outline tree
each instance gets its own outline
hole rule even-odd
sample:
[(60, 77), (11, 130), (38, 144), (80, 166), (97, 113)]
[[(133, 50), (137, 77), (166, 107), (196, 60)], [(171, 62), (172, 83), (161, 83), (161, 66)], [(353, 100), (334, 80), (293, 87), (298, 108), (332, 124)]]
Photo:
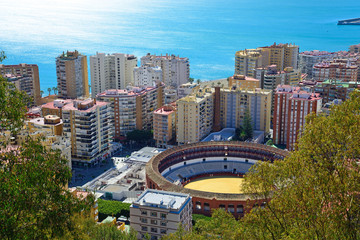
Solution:
[[(13, 135), (23, 127), (23, 120), (27, 111), (27, 104), (29, 101), (29, 97), (25, 92), (21, 92), (17, 90), (14, 84), (10, 83), (4, 78), (0, 76), (0, 100), (1, 98), (0, 105), (0, 131), (10, 131)], [(7, 57), (2, 53), (4, 52), (0, 52), (0, 62)], [(3, 147), (7, 142), (2, 142)]]
[(41, 90), (40, 92), (41, 96), (42, 97), (44, 93), (45, 92)]
[(243, 125), (243, 129), (245, 136), (245, 140), (250, 139), (252, 139), (253, 135), (252, 119), (251, 118), (250, 113), (248, 109), (246, 109), (244, 116)]
[(318, 116), (313, 114), (308, 117), (305, 128), (295, 151), (283, 161), (277, 161), (272, 164), (263, 163), (256, 165), (245, 177), (244, 190), (248, 193), (254, 193), (256, 198), (267, 201), (266, 208), (254, 210), (244, 218), (243, 222), (246, 230), (242, 238), (281, 239), (358, 239), (360, 235), (360, 200), (359, 196), (360, 182), (360, 168), (358, 163), (360, 156), (360, 94), (357, 90), (351, 95), (350, 99), (338, 106), (333, 107), (329, 116), (322, 115)]
[(47, 89), (49, 93), (49, 97), (50, 96), (52, 88), (49, 88)]
[(29, 137), (18, 149), (4, 151), (0, 156), (0, 183), (0, 194), (1, 198), (0, 203), (0, 238), (5, 239), (44, 239), (60, 237), (72, 229), (72, 223), (71, 218), (74, 214), (78, 214), (82, 211), (87, 211), (92, 204), (90, 200), (86, 203), (72, 195), (66, 188), (68, 182), (71, 178), (71, 172), (67, 165), (67, 160), (62, 157), (60, 151), (47, 150), (41, 143), (39, 139), (35, 140)]
[(243, 187), (244, 192), (253, 198), (266, 203), (263, 207), (256, 207), (236, 224), (231, 225), (232, 233), (226, 230), (226, 224), (224, 233), (217, 230), (221, 224), (230, 221), (228, 217), (212, 216), (212, 222), (217, 220), (218, 224), (203, 224), (190, 233), (186, 233), (181, 239), (212, 239), (215, 233), (219, 234), (215, 239), (360, 239), (360, 199), (359, 195), (360, 183), (360, 167), (358, 162), (360, 157), (360, 92), (355, 90), (348, 100), (338, 106), (333, 107), (329, 116), (312, 114), (307, 117), (306, 125), (295, 151), (291, 152), (290, 156), (283, 160), (279, 160), (272, 163), (259, 161), (246, 175)]
[(189, 78), (189, 82), (192, 84), (194, 82), (194, 78)]
[(199, 79), (197, 79), (197, 84), (200, 84), (201, 82), (201, 80)]

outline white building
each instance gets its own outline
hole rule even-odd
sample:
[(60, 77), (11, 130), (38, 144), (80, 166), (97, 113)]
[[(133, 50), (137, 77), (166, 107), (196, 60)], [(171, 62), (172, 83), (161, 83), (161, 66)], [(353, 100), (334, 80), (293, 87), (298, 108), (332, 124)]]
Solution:
[(141, 65), (144, 65), (148, 63), (161, 67), (163, 76), (162, 78), (164, 83), (166, 87), (172, 87), (176, 88), (182, 84), (187, 83), (189, 79), (190, 70), (189, 63), (189, 58), (180, 58), (179, 56), (171, 55), (166, 54), (165, 56), (161, 56), (151, 55), (149, 53), (141, 58)]
[(336, 53), (326, 52), (328, 51), (311, 50), (313, 51), (305, 51), (301, 53), (299, 53), (299, 70), (303, 73), (307, 74), (307, 78), (311, 79), (313, 76), (313, 69), (314, 65), (323, 61), (333, 59), (336, 55)]
[(157, 83), (162, 82), (162, 71), (161, 67), (157, 66), (154, 66), (150, 64), (145, 64), (140, 67), (135, 67), (134, 70), (134, 85), (137, 86), (142, 86), (146, 87), (149, 86), (153, 86), (153, 82), (155, 81)]
[(133, 55), (118, 53), (111, 54), (97, 53), (96, 55), (90, 56), (90, 62), (91, 84), (91, 94), (94, 99), (97, 94), (109, 89), (125, 89), (129, 85), (134, 85), (134, 80), (133, 71), (137, 64), (137, 58)]
[(130, 207), (130, 225), (139, 233), (138, 238), (143, 238), (147, 233), (152, 239), (156, 240), (161, 238), (161, 236), (176, 232), (180, 223), (181, 223), (185, 230), (190, 230), (192, 226), (192, 204), (190, 195), (181, 193), (168, 192), (159, 190), (147, 189)]

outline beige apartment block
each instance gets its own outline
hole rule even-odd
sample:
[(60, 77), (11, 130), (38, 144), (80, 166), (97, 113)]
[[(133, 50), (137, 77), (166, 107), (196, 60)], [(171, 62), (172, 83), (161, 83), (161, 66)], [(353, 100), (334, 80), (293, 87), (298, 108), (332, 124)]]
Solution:
[(176, 132), (177, 140), (178, 144), (182, 144), (193, 143), (198, 142), (210, 133), (212, 129), (213, 125), (213, 119), (214, 109), (213, 111), (214, 101), (213, 90), (210, 88), (206, 88), (204, 89), (198, 89), (198, 91), (190, 95), (180, 99), (176, 102), (177, 106), (177, 128)]
[(276, 65), (279, 72), (280, 71), (281, 71), (287, 67), (292, 67), (297, 70), (298, 64), (298, 63), (299, 46), (292, 44), (287, 44), (289, 43), (283, 44), (278, 44), (274, 43), (273, 45), (264, 47), (260, 47), (257, 49), (261, 50), (261, 53), (263, 57), (263, 62), (262, 62), (264, 66), (271, 65)]
[(136, 129), (141, 130), (151, 130), (153, 126), (153, 111), (164, 105), (164, 84), (157, 84), (156, 86), (150, 87), (129, 87), (126, 89), (113, 89), (107, 90), (97, 95), (97, 100), (108, 102), (111, 108), (110, 112), (110, 122), (112, 129), (112, 135), (114, 139), (121, 140), (125, 138), (127, 133)]
[(263, 66), (261, 50), (257, 49), (244, 49), (246, 50), (237, 51), (235, 54), (235, 75), (243, 75), (251, 77), (255, 77), (254, 74), (254, 70), (259, 67)]
[(58, 90), (58, 96), (61, 98), (68, 99), (66, 98), (74, 99), (82, 97), (89, 97), (88, 71), (87, 62), (87, 58), (85, 55), (81, 55), (76, 49), (74, 52), (67, 51), (66, 53), (63, 52), (60, 56), (56, 58), (56, 67)]
[(107, 156), (109, 152), (111, 137), (110, 114), (110, 108), (109, 103), (97, 101), (93, 98), (88, 100), (75, 100), (67, 104), (62, 107), (62, 117), (64, 124), (64, 135), (70, 139), (71, 139), (71, 158), (73, 164), (85, 166), (97, 164)]
[(271, 106), (272, 91), (258, 88), (250, 89), (242, 89), (231, 87), (233, 88), (222, 88), (220, 91), (220, 122), (221, 128), (239, 128), (243, 123), (244, 116), (246, 111), (248, 110), (250, 114), (252, 120), (253, 126), (253, 130), (259, 131), (263, 131), (267, 134), (270, 130)]
[(166, 105), (158, 109), (153, 112), (153, 121), (154, 139), (156, 142), (157, 147), (166, 148), (170, 141), (174, 139), (176, 136), (176, 115), (177, 113), (176, 104), (172, 104), (170, 105)]
[(25, 89), (20, 89), (21, 91), (24, 90), (29, 96), (33, 98), (33, 102), (36, 106), (41, 104), (40, 81), (39, 83), (39, 69), (37, 65), (35, 64), (29, 64), (21, 63), (23, 64), (15, 65), (6, 65), (0, 64), (0, 75), (5, 76), (3, 75), (10, 74), (14, 76), (12, 77), (19, 78), (20, 83), (26, 80), (26, 85), (27, 85)]

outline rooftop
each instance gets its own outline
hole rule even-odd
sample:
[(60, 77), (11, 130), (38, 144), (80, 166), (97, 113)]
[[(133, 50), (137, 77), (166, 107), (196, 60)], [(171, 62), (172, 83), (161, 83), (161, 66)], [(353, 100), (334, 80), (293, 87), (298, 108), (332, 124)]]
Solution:
[(201, 141), (201, 142), (216, 141), (230, 141), (235, 134), (235, 128), (225, 128), (218, 132), (214, 132), (210, 134)]
[(188, 194), (179, 193), (163, 191), (150, 189), (147, 189), (134, 203), (134, 204), (138, 204), (142, 206), (147, 206), (170, 209), (180, 209), (183, 204), (190, 198), (190, 195)]
[(165, 150), (163, 149), (162, 149), (151, 147), (145, 147), (137, 151), (133, 152), (130, 157), (130, 160), (135, 161), (143, 162), (147, 162), (154, 156), (155, 156), (161, 152)]
[(158, 87), (153, 87), (149, 86), (147, 87), (129, 87), (126, 89), (110, 89), (98, 94), (97, 93), (97, 97), (133, 97), (145, 94), (146, 93), (157, 88)]

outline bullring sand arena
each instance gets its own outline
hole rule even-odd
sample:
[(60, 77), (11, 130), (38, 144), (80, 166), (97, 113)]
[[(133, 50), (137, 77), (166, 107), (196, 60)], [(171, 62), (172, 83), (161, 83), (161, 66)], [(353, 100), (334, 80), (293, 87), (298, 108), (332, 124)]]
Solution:
[(197, 179), (192, 181), (184, 186), (184, 188), (202, 191), (209, 192), (226, 193), (237, 194), (242, 193), (241, 188), (242, 184), (244, 180), (243, 178), (230, 176), (216, 176), (212, 177), (206, 177)]

